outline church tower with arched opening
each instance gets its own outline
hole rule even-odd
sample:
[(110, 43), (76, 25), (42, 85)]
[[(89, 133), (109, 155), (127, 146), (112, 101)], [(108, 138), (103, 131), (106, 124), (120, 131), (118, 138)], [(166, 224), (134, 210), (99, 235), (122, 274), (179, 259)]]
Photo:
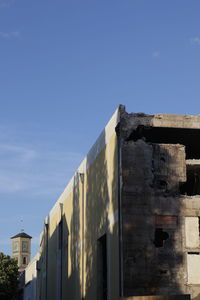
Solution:
[(31, 238), (33, 238), (24, 232), (20, 232), (20, 233), (12, 237), (11, 236), (12, 244), (12, 258), (15, 258), (17, 261), (19, 269), (19, 272), (25, 271), (24, 270), (29, 263), (30, 262), (31, 254)]

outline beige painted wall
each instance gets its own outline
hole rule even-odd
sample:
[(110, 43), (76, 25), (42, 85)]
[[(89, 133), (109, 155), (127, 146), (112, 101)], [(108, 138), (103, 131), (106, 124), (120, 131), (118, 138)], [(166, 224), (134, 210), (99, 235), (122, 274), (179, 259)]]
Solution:
[[(41, 282), (45, 276), (47, 279), (48, 291), (47, 300), (57, 300), (59, 285), (58, 279), (60, 275), (58, 266), (59, 248), (59, 224), (62, 219), (63, 227), (62, 264), (62, 299), (80, 300), (83, 295), (86, 300), (93, 300), (97, 299), (97, 240), (105, 233), (107, 237), (108, 285), (108, 300), (118, 300), (119, 296), (119, 288), (118, 225), (118, 165), (117, 140), (115, 129), (118, 122), (118, 110), (116, 112), (82, 163), (51, 211), (48, 216), (49, 221), (48, 230), (48, 271), (45, 275), (46, 264), (44, 263), (46, 247), (45, 243), (41, 243), (41, 268), (39, 277)], [(45, 284), (39, 284), (42, 297), (37, 299), (45, 299)], [(84, 179), (79, 175), (84, 173)]]

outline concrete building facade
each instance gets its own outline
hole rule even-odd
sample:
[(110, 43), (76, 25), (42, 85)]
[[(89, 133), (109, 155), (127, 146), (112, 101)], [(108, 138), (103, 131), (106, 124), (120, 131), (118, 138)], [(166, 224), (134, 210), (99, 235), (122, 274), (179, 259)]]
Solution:
[(44, 227), (40, 240), (40, 251), (37, 266), (37, 300), (79, 300), (160, 299), (187, 299), (200, 300), (200, 142), (200, 116), (158, 114), (152, 115), (127, 113), (124, 106), (120, 106), (117, 110), (84, 160), (45, 220)]

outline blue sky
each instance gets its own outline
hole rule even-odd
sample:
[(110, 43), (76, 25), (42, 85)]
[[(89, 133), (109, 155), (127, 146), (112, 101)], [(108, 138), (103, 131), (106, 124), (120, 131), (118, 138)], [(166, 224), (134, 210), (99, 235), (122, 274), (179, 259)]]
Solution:
[(10, 237), (19, 232), (22, 226), (28, 234), (33, 235), (33, 255), (37, 250), (38, 238), (43, 226), (43, 220), (55, 202), (79, 164), (119, 104), (125, 104), (128, 112), (200, 114), (200, 2), (196, 0), (83, 0), (0, 0), (0, 178), (0, 251), (10, 254), (11, 250)]

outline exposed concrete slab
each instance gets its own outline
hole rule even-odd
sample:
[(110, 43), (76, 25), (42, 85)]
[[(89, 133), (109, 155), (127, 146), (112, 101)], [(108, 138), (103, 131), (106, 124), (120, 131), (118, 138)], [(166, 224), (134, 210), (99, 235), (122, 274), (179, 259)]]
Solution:
[(199, 238), (199, 218), (197, 217), (185, 217), (185, 233), (186, 247), (189, 248), (198, 248), (199, 246), (200, 241)]
[(200, 252), (199, 254), (194, 252), (195, 253), (191, 253), (191, 252), (187, 254), (187, 264), (188, 280), (188, 284), (200, 284), (200, 276), (197, 274), (199, 274), (200, 266)]
[(200, 115), (186, 115), (166, 114), (155, 114), (152, 119), (151, 122), (152, 126), (157, 127), (168, 127), (175, 128), (196, 129), (200, 129)]
[(164, 295), (166, 296), (160, 295), (155, 295), (151, 296), (139, 296), (124, 298), (120, 298), (120, 300), (191, 300), (190, 295)]
[(191, 166), (189, 165), (194, 166), (200, 166), (200, 159), (189, 159), (187, 160), (186, 161), (186, 165), (188, 165)]

